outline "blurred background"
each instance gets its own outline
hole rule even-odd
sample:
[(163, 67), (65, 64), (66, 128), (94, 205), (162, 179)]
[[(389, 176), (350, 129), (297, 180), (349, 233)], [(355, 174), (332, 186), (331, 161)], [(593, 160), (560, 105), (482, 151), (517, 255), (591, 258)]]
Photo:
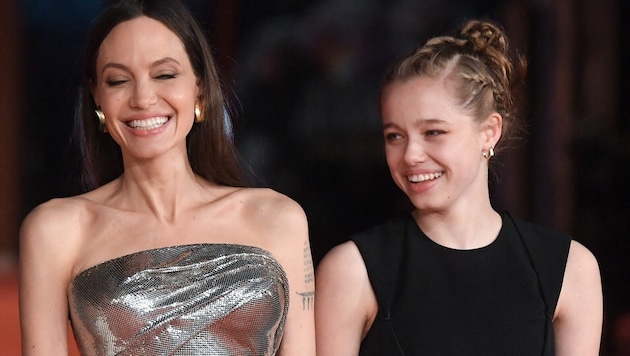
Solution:
[[(620, 0), (336, 0), (187, 0), (212, 43), (235, 121), (235, 138), (254, 185), (274, 188), (299, 202), (307, 212), (315, 264), (333, 246), (348, 239), (350, 235), (408, 209), (407, 201), (391, 181), (383, 155), (378, 106), (378, 85), (388, 64), (424, 42), (427, 37), (449, 32), (469, 18), (489, 18), (504, 25), (513, 48), (528, 57), (529, 71), (525, 86), (519, 94), (521, 113), (528, 122), (528, 135), (511, 150), (496, 157), (491, 187), (494, 206), (556, 230), (570, 233), (598, 257), (602, 274), (605, 300), (605, 324), (602, 355), (630, 355), (630, 340), (630, 187), (630, 100), (625, 96), (630, 94), (630, 2)], [(70, 149), (74, 105), (81, 66), (81, 54), (91, 21), (109, 2), (105, 0), (3, 0), (0, 4), (0, 294), (0, 342), (4, 354), (19, 355), (19, 326), (17, 318), (17, 263), (19, 223), (33, 207), (49, 199), (78, 193), (77, 168)]]

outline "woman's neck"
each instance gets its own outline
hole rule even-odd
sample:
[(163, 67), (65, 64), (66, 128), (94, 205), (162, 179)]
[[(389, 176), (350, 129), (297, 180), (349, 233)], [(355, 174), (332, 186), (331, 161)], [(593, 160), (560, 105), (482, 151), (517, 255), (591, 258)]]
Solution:
[(111, 196), (110, 204), (120, 209), (133, 211), (144, 212), (155, 215), (158, 220), (169, 221), (175, 221), (180, 214), (184, 214), (190, 208), (199, 204), (203, 200), (208, 199), (204, 191), (210, 184), (195, 174), (187, 160), (175, 160), (158, 162), (153, 161), (147, 162), (137, 162), (126, 164), (124, 173), (117, 181)]

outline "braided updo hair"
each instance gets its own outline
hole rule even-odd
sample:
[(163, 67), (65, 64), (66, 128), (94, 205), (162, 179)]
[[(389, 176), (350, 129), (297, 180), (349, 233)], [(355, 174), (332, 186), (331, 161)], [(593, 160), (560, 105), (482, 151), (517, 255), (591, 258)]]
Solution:
[(520, 55), (514, 63), (509, 56), (508, 40), (503, 29), (499, 25), (486, 21), (472, 20), (465, 23), (457, 35), (435, 37), (430, 39), (421, 47), (388, 69), (383, 86), (396, 82), (404, 81), (423, 76), (434, 78), (441, 77), (452, 82), (454, 90), (453, 94), (457, 105), (474, 118), (479, 121), (484, 119), (493, 112), (499, 113), (503, 119), (501, 138), (498, 144), (516, 136), (523, 129), (523, 124), (516, 116), (516, 108), (513, 91), (523, 80), (526, 70), (526, 60)]

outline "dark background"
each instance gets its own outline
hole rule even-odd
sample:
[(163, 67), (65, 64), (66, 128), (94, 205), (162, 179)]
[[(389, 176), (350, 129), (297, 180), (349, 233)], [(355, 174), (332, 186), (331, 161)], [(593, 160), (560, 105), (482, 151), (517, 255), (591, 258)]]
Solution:
[[(309, 219), (312, 248), (316, 264), (327, 250), (353, 234), (408, 208), (408, 203), (391, 180), (383, 157), (378, 107), (379, 82), (388, 63), (423, 43), (427, 37), (451, 31), (469, 18), (489, 18), (504, 24), (514, 48), (527, 56), (530, 66), (525, 89), (519, 94), (522, 115), (527, 119), (529, 134), (510, 151), (496, 158), (491, 189), (495, 207), (572, 235), (595, 253), (601, 266), (605, 297), (605, 334), (602, 354), (613, 354), (613, 325), (618, 316), (630, 310), (630, 289), (628, 283), (630, 245), (628, 233), (630, 164), (628, 78), (630, 4), (623, 0), (577, 1), (333, 0), (307, 1), (187, 0), (212, 43), (235, 119), (235, 138), (255, 185), (272, 187), (301, 203)], [(19, 53), (19, 86), (2, 89), (20, 100), (9, 103), (18, 117), (4, 116), (2, 120), (16, 120), (11, 133), (19, 148), (0, 156), (0, 165), (15, 161), (13, 183), (0, 182), (3, 190), (14, 192), (14, 199), (0, 209), (12, 208), (14, 218), (3, 235), (5, 250), (17, 252), (16, 226), (34, 206), (49, 199), (77, 193), (76, 168), (70, 147), (73, 111), (84, 43), (91, 21), (108, 2), (77, 0), (13, 0), (14, 32)]]

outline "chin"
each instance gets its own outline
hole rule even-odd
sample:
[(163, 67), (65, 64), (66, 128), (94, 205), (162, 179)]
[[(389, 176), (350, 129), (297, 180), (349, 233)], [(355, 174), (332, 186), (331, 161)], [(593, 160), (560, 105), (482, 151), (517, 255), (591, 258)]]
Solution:
[(418, 198), (417, 196), (414, 200), (414, 197), (409, 197), (412, 204), (415, 208), (417, 210), (425, 212), (436, 211), (441, 211), (445, 209), (445, 204), (440, 203), (432, 199), (427, 199), (427, 197)]

